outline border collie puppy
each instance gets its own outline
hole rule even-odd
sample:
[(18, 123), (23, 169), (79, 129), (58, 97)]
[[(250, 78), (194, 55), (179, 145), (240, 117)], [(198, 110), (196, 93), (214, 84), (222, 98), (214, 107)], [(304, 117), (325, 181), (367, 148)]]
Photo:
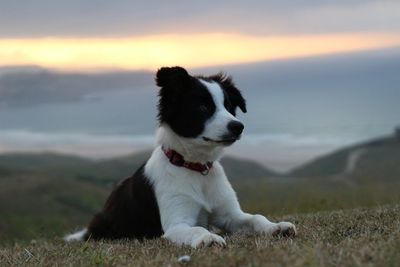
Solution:
[(219, 74), (207, 77), (189, 75), (185, 69), (180, 67), (162, 67), (156, 74), (157, 85), (161, 88), (159, 92), (158, 118), (160, 124), (157, 134), (157, 145), (148, 161), (131, 177), (124, 180), (114, 189), (100, 212), (95, 215), (86, 229), (65, 237), (66, 241), (95, 239), (138, 238), (136, 239), (163, 237), (174, 243), (195, 248), (212, 245), (226, 246), (224, 238), (208, 230), (209, 226), (214, 226), (229, 232), (240, 231), (271, 235), (296, 236), (296, 227), (290, 222), (273, 223), (261, 215), (254, 215), (243, 212), (240, 207), (236, 195), (229, 182), (219, 161), (224, 147), (231, 145), (241, 137), (244, 126), (235, 116), (237, 106), (242, 112), (246, 112), (246, 103), (240, 92), (229, 77)]

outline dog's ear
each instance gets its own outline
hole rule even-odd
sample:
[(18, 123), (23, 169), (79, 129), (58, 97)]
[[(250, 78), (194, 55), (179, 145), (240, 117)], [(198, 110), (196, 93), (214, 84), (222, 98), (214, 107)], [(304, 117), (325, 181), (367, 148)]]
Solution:
[(230, 101), (234, 107), (234, 108), (239, 107), (243, 113), (247, 112), (246, 106), (246, 102), (242, 95), (240, 91), (235, 85), (231, 77), (226, 75), (226, 74), (221, 72), (217, 74), (210, 77), (209, 78), (219, 83), (228, 96)]
[(156, 78), (156, 83), (159, 87), (166, 88), (180, 88), (184, 86), (187, 82), (189, 80), (190, 76), (184, 68), (177, 66), (174, 67), (163, 67), (157, 71)]

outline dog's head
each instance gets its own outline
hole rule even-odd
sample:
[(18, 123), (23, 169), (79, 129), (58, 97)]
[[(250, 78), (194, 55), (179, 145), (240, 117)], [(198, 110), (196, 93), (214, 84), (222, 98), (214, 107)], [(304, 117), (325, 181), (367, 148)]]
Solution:
[(161, 124), (166, 124), (179, 136), (192, 139), (197, 143), (215, 146), (227, 146), (239, 139), (245, 126), (235, 117), (237, 107), (246, 113), (246, 103), (240, 92), (233, 83), (231, 78), (221, 73), (219, 74), (207, 77), (197, 76), (191, 76), (183, 67), (164, 67), (159, 69), (156, 75), (157, 86), (161, 87), (159, 94), (158, 117)]

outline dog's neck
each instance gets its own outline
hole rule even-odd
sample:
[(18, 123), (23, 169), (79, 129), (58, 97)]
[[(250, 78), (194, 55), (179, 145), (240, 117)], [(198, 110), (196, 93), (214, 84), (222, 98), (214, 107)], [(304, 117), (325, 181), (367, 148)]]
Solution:
[(158, 146), (163, 146), (170, 149), (174, 150), (183, 156), (186, 161), (203, 163), (216, 161), (220, 159), (222, 155), (223, 150), (223, 146), (216, 146), (205, 144), (201, 141), (191, 138), (187, 138), (179, 136), (167, 125), (161, 124), (156, 134), (156, 141)]

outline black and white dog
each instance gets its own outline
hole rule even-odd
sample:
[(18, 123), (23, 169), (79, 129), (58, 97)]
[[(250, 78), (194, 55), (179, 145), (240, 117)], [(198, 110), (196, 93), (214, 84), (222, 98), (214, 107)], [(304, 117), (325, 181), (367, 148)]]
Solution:
[(188, 245), (194, 248), (213, 244), (222, 246), (226, 245), (224, 238), (208, 230), (208, 226), (215, 226), (228, 232), (244, 231), (262, 234), (292, 236), (296, 235), (296, 227), (290, 222), (273, 223), (261, 215), (252, 215), (242, 211), (235, 193), (230, 184), (219, 161), (224, 148), (234, 143), (241, 136), (244, 126), (235, 116), (237, 106), (246, 113), (245, 100), (230, 78), (222, 74), (206, 77), (189, 75), (187, 71), (180, 67), (163, 67), (156, 73), (156, 82), (160, 89), (159, 94), (158, 117), (160, 124), (157, 134), (157, 145), (148, 161), (131, 177), (124, 180), (113, 190), (101, 212), (95, 215), (87, 228), (79, 232), (65, 237), (66, 241), (109, 238), (152, 238), (161, 236), (177, 244)]

